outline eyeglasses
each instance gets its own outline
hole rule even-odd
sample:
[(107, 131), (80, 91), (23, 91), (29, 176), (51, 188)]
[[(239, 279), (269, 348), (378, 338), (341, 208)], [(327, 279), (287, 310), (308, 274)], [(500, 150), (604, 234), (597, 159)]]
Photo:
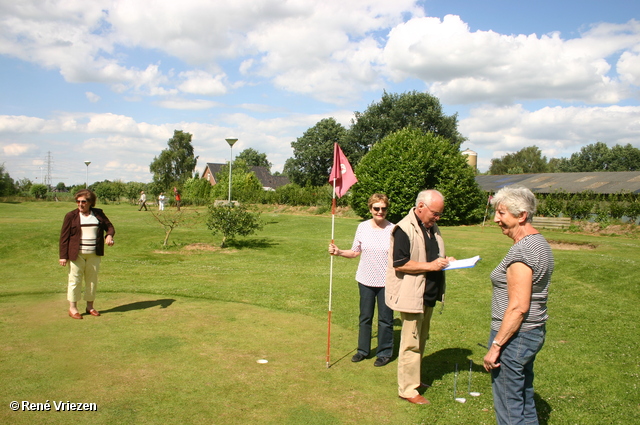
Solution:
[(86, 200), (76, 200), (77, 203), (82, 204), (89, 202)]
[(440, 218), (442, 216), (443, 212), (436, 212), (431, 209), (426, 203), (423, 203), (423, 205), (435, 216), (433, 217)]
[(388, 207), (372, 207), (372, 209), (376, 212), (378, 212), (382, 210), (382, 212), (386, 212), (388, 209)]

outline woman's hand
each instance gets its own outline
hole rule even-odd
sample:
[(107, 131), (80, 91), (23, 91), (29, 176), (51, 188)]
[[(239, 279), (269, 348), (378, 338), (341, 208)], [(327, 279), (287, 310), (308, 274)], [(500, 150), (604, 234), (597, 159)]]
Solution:
[(67, 263), (67, 259), (59, 259), (59, 264), (64, 267), (64, 265), (65, 267)]
[(338, 247), (335, 244), (331, 243), (329, 245), (328, 251), (330, 255), (340, 255), (340, 251)]
[(498, 363), (498, 359), (500, 354), (500, 350), (497, 346), (492, 344), (491, 348), (489, 350), (483, 359), (483, 363), (485, 370), (490, 371), (493, 369), (500, 367), (500, 363)]
[(112, 246), (114, 245), (114, 241), (112, 236), (111, 235), (107, 235), (105, 239), (105, 241), (108, 246)]

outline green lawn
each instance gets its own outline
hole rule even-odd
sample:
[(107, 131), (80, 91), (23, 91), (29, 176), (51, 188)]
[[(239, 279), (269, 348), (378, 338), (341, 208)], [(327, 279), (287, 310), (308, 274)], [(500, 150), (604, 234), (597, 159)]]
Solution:
[[(349, 361), (357, 342), (358, 293), (354, 278), (358, 260), (334, 259), (331, 368), (325, 366), (330, 259), (325, 251), (331, 235), (331, 217), (264, 212), (265, 226), (258, 235), (242, 239), (229, 249), (219, 250), (220, 237), (213, 237), (203, 224), (173, 231), (169, 249), (161, 249), (164, 232), (149, 214), (129, 205), (101, 205), (116, 227), (116, 246), (106, 248), (96, 306), (104, 315), (74, 321), (67, 316), (66, 272), (57, 262), (57, 243), (63, 215), (75, 206), (71, 203), (24, 203), (0, 203), (0, 264), (3, 276), (0, 291), (0, 424), (57, 424), (86, 421), (98, 424), (140, 423), (145, 424), (494, 424), (490, 379), (480, 366), (489, 330), (491, 288), (488, 276), (509, 248), (510, 240), (493, 227), (442, 228), (449, 254), (461, 259), (479, 254), (483, 258), (475, 268), (448, 272), (447, 300), (443, 313), (434, 315), (431, 337), (425, 354), (423, 380), (433, 385), (425, 394), (431, 406), (415, 406), (396, 398), (396, 361), (383, 368), (373, 368), (373, 359), (354, 364)], [(595, 250), (554, 250), (556, 264), (549, 305), (548, 339), (536, 362), (536, 397), (541, 424), (640, 424), (639, 384), (639, 239), (543, 231), (549, 240), (594, 244)], [(11, 411), (11, 401), (43, 403), (97, 403), (98, 412)], [(336, 244), (349, 249), (358, 219), (336, 218)], [(467, 392), (470, 359), (473, 363), (472, 390), (483, 393), (461, 405), (453, 400), (454, 369), (459, 364), (458, 397)]]

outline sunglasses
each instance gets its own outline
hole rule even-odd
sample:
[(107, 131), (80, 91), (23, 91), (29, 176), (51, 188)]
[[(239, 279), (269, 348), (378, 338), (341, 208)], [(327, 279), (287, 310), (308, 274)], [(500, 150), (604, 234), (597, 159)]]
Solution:
[(77, 203), (82, 204), (89, 202), (86, 200), (76, 200)]
[(372, 209), (376, 212), (381, 212), (379, 211), (386, 212), (388, 209), (388, 207), (372, 207)]

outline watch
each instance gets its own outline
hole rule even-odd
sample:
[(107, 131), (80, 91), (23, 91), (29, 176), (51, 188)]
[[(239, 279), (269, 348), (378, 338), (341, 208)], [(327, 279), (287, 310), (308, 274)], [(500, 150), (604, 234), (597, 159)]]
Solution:
[(500, 348), (502, 348), (502, 345), (498, 343), (498, 341), (497, 340), (493, 340), (492, 345), (495, 345), (499, 347)]

